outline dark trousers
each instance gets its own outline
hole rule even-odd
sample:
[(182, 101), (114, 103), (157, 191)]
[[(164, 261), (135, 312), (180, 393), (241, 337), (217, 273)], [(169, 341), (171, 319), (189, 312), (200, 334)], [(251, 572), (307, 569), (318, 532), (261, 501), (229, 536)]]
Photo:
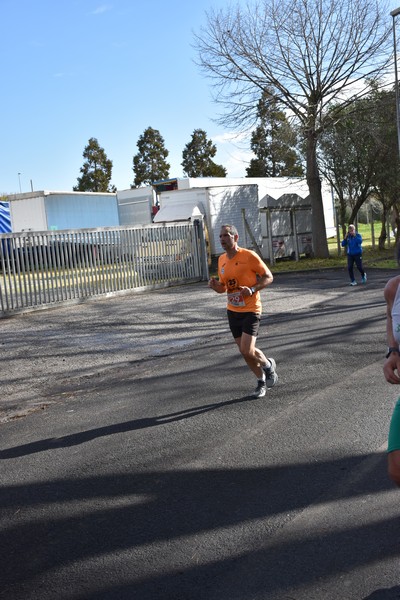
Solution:
[(349, 255), (348, 253), (347, 257), (348, 271), (351, 281), (355, 281), (354, 271), (353, 267), (355, 262), (357, 268), (361, 275), (363, 277), (365, 273), (363, 269), (362, 262), (362, 255)]

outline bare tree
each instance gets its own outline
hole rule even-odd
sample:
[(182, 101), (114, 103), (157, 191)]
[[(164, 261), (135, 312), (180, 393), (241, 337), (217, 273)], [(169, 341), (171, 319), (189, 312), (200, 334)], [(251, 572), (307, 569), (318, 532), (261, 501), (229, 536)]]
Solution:
[(369, 91), (367, 79), (375, 78), (384, 73), (391, 59), (391, 25), (384, 1), (378, 0), (261, 0), (254, 3), (207, 13), (207, 23), (195, 37), (199, 65), (213, 81), (216, 100), (227, 109), (218, 121), (226, 126), (244, 128), (254, 124), (260, 91), (270, 90), (299, 126), (306, 144), (306, 175), (312, 204), (314, 253), (319, 257), (328, 257), (320, 177), (316, 149), (321, 132), (339, 119), (341, 111)]

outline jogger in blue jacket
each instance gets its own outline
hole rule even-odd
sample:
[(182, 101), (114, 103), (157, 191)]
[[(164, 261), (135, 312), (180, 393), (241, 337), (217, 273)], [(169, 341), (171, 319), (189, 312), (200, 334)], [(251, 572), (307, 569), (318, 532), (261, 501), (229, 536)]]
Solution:
[(345, 238), (341, 243), (342, 247), (347, 247), (347, 258), (348, 272), (351, 280), (350, 285), (353, 286), (357, 285), (354, 274), (354, 262), (361, 275), (362, 279), (362, 283), (366, 283), (367, 279), (367, 276), (363, 268), (362, 261), (362, 236), (357, 232), (354, 225), (350, 224), (348, 228), (348, 232)]

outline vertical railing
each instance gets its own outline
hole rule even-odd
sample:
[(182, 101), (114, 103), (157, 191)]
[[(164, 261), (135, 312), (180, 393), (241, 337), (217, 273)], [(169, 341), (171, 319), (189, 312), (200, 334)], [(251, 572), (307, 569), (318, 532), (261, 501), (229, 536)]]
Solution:
[(179, 223), (127, 228), (110, 228), (48, 232), (28, 232), (0, 235), (0, 316), (20, 310), (45, 306), (66, 301), (129, 290), (177, 284), (191, 280), (204, 280), (208, 278), (206, 247), (202, 220), (194, 223)]

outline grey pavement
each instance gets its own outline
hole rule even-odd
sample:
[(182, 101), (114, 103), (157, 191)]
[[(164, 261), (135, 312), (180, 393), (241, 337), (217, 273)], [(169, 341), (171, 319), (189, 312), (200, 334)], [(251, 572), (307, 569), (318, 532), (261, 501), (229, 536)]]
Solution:
[[(0, 320), (0, 345), (2, 360), (0, 382), (2, 393), (0, 404), (0, 423), (42, 408), (54, 402), (73, 385), (97, 376), (105, 376), (108, 370), (164, 355), (179, 349), (202, 343), (225, 332), (229, 336), (225, 316), (224, 299), (207, 288), (206, 282), (196, 284), (169, 288), (143, 293), (135, 293), (88, 301), (80, 304), (62, 305)], [(320, 272), (296, 273), (276, 276), (275, 283), (263, 292), (264, 319), (305, 309), (322, 302), (349, 293), (347, 275), (343, 269)], [(281, 288), (280, 281), (295, 283), (295, 293), (290, 293), (290, 287)], [(379, 286), (390, 274), (379, 272)]]
[(0, 598), (10, 600), (264, 600), (395, 600), (400, 594), (399, 553), (400, 513), (399, 494), (386, 477), (385, 444), (389, 419), (397, 390), (383, 381), (382, 366), (386, 346), (383, 286), (394, 272), (370, 271), (368, 285), (349, 288), (346, 271), (340, 270), (277, 275), (274, 284), (263, 293), (264, 315), (258, 344), (277, 358), (280, 383), (259, 402), (248, 397), (254, 382), (232, 342), (225, 320), (224, 298), (208, 290), (205, 283), (100, 300), (0, 321), (2, 349), (3, 422), (0, 426), (0, 534)]

